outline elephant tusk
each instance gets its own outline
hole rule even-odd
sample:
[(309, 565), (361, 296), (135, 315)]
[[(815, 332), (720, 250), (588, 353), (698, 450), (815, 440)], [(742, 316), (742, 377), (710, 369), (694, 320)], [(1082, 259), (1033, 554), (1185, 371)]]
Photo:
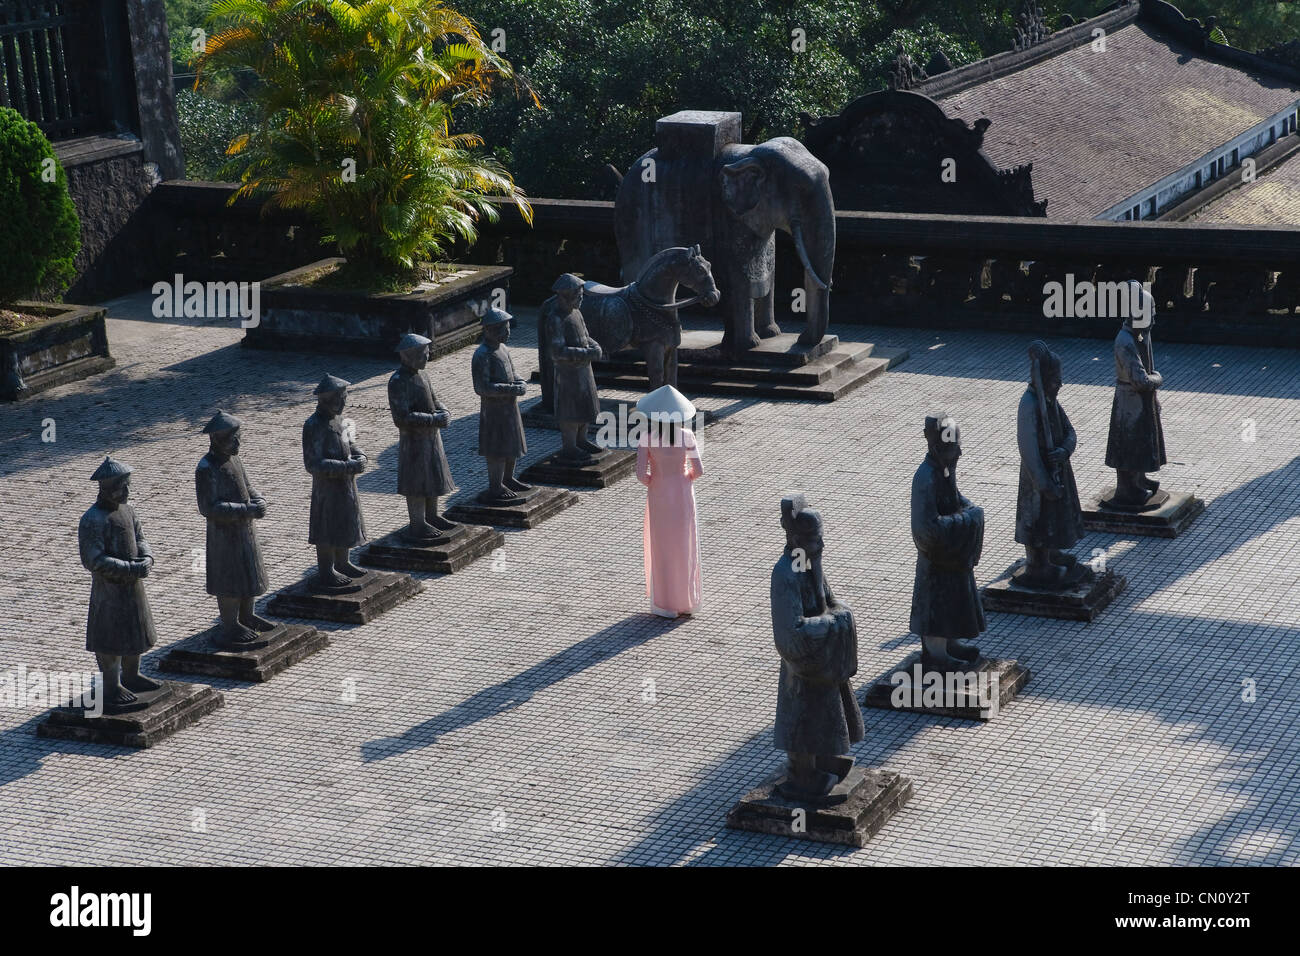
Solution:
[(823, 281), (811, 264), (804, 243), (801, 227), (798, 223), (794, 223), (791, 228), (792, 236), (801, 261), (806, 271), (813, 279), (820, 289), (829, 290), (828, 282)]

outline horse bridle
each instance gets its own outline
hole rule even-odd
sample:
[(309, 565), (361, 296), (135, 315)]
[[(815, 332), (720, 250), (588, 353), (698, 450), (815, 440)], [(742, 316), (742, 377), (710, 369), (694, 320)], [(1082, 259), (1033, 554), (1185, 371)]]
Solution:
[(667, 312), (687, 307), (701, 301), (704, 297), (701, 293), (684, 300), (667, 303), (658, 303), (654, 302), (640, 292), (636, 280), (628, 285), (629, 292), (635, 296), (647, 306), (657, 311)]

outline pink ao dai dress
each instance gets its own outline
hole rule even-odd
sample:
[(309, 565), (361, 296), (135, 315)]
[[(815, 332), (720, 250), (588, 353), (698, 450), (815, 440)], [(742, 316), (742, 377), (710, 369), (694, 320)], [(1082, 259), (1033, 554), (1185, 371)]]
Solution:
[(648, 489), (643, 525), (643, 542), (646, 590), (652, 613), (666, 617), (695, 613), (701, 602), (701, 571), (697, 516), (693, 482), (704, 474), (693, 431), (682, 427), (678, 444), (657, 443), (646, 435), (638, 448), (637, 478)]

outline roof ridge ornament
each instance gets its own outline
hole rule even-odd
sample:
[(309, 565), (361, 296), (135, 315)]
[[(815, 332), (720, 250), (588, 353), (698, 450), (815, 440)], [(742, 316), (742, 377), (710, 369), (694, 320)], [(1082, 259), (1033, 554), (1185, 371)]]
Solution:
[(909, 55), (901, 41), (897, 43), (895, 59), (889, 69), (888, 81), (890, 89), (899, 90), (910, 90), (917, 86), (928, 78), (926, 70)]
[(1021, 9), (1015, 16), (1013, 51), (1024, 51), (1047, 39), (1053, 32), (1046, 22), (1042, 7), (1034, 0), (1024, 0)]

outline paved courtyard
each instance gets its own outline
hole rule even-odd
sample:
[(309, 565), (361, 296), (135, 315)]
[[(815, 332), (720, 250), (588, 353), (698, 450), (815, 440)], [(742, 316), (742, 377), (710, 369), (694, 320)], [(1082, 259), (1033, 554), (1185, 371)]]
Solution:
[[(642, 487), (630, 477), (531, 531), (508, 531), (504, 552), (450, 576), (423, 575), (425, 592), (365, 627), (329, 626), (333, 645), (262, 685), (218, 681), (226, 706), (151, 751), (127, 751), (35, 737), (39, 709), (0, 709), (0, 863), (842, 865), (999, 864), (1295, 864), (1300, 862), (1300, 617), (1296, 597), (1300, 576), (1300, 353), (1161, 344), (1156, 326), (1169, 462), (1162, 486), (1201, 495), (1209, 510), (1176, 541), (1091, 534), (1077, 550), (1104, 549), (1130, 587), (1093, 625), (991, 614), (982, 649), (1027, 663), (1034, 675), (1025, 692), (990, 724), (869, 710), (857, 759), (911, 776), (916, 796), (863, 850), (725, 830), (726, 809), (780, 765), (770, 742), (778, 663), (769, 627), (768, 574), (783, 545), (779, 495), (803, 488), (827, 517), (827, 578), (857, 614), (861, 686), (885, 673), (917, 647), (907, 628), (914, 556), (907, 520), (910, 478), (923, 453), (922, 418), (945, 408), (964, 426), (960, 488), (989, 515), (980, 584), (999, 576), (1020, 553), (1012, 538), (1018, 467), (1013, 420), (1027, 367), (1024, 336), (836, 326), (841, 337), (909, 347), (909, 361), (833, 405), (700, 399), (724, 417), (701, 436), (705, 475), (698, 483), (706, 604), (695, 618), (670, 623), (647, 615), (641, 564)], [(273, 588), (299, 580), (314, 558), (306, 542), (309, 485), (298, 442), (314, 385), (327, 370), (353, 381), (350, 410), (373, 469), (360, 479), (366, 520), (375, 538), (405, 522), (404, 501), (395, 495), (396, 435), (386, 405), (387, 361), (242, 350), (238, 327), (115, 318), (109, 325), (116, 370), (0, 409), (0, 675), (17, 667), (93, 670), (83, 642), (90, 578), (77, 559), (76, 522), (95, 497), (89, 474), (109, 451), (136, 467), (133, 500), (158, 562), (147, 584), (163, 648), (213, 623), (216, 611), (193, 556), (205, 546), (192, 473), (208, 442), (198, 431), (219, 405), (245, 419), (244, 462), (271, 507), (259, 530)], [(1114, 370), (1108, 341), (1055, 340), (1066, 365), (1062, 400), (1080, 434), (1075, 470), (1084, 496), (1113, 477), (1103, 463)], [(446, 444), (462, 496), (483, 486), (467, 349), (430, 364), (435, 390), (454, 415)], [(536, 367), (530, 311), (521, 309), (514, 354), (521, 375)], [(556, 433), (530, 429), (528, 463), (559, 447)], [(115, 302), (111, 315), (147, 315), (148, 297)]]

